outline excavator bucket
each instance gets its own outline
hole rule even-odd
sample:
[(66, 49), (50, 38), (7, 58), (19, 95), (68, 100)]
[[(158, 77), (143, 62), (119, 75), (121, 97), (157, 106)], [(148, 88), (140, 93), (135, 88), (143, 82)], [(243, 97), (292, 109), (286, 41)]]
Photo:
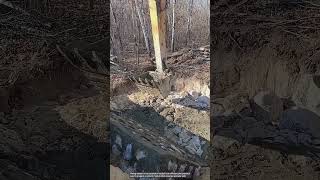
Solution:
[(171, 90), (172, 82), (174, 76), (173, 72), (169, 72), (159, 73), (156, 71), (149, 71), (147, 72), (142, 74), (138, 76), (128, 78), (138, 86), (141, 87), (154, 88), (158, 89), (163, 98), (166, 98), (169, 94)]
[(166, 18), (166, 14), (167, 0), (149, 0), (149, 9), (152, 28), (153, 43), (154, 47), (155, 55), (156, 67), (156, 71), (150, 71), (138, 77), (130, 78), (131, 80), (140, 85), (152, 87), (159, 89), (160, 92), (163, 97), (167, 97), (171, 90), (171, 85), (173, 73), (169, 71), (166, 66), (167, 55), (166, 40), (166, 24), (167, 26)]

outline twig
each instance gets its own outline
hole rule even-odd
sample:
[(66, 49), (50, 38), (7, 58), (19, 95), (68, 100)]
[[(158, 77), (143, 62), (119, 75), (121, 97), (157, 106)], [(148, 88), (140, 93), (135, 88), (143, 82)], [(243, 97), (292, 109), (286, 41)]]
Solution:
[(56, 45), (56, 47), (60, 54), (73, 66), (77, 69), (83, 72), (88, 73), (97, 74), (103, 76), (108, 76), (108, 74), (101, 73), (97, 72), (94, 72), (82, 69), (83, 68), (80, 68), (72, 62), (72, 61), (62, 50), (59, 45)]
[(230, 33), (228, 33), (229, 36), (231, 40), (233, 40), (240, 49), (243, 50), (243, 49), (237, 41), (232, 37)]
[(231, 12), (238, 7), (246, 3), (248, 0), (242, 0), (242, 1), (235, 5), (230, 8), (224, 12), (222, 13), (225, 15)]
[(305, 3), (312, 5), (316, 7), (320, 7), (320, 4), (317, 4), (310, 1), (305, 1)]
[(306, 37), (300, 34), (295, 33), (291, 31), (283, 29), (282, 27), (281, 30), (288, 33), (296, 36), (299, 37), (306, 39), (311, 39), (308, 37)]
[(2, 4), (6, 6), (21, 12), (22, 13), (27, 15), (31, 15), (30, 14), (21, 8), (18, 7), (14, 5), (10, 2), (6, 0), (0, 0), (0, 4)]

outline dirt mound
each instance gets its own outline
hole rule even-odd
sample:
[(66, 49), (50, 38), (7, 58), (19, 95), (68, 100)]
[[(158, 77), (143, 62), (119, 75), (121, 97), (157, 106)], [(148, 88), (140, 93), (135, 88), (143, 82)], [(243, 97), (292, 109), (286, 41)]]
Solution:
[[(289, 141), (282, 147), (289, 147), (296, 146), (298, 141), (295, 132), (282, 132), (280, 137), (286, 135), (284, 139), (273, 137), (280, 132), (267, 123), (258, 120), (259, 125), (255, 124), (257, 118), (251, 105), (248, 101), (261, 91), (270, 91), (278, 96), (283, 100), (287, 98), (287, 102), (277, 103), (267, 108), (276, 109), (280, 107), (289, 108), (296, 105), (317, 113), (316, 104), (320, 104), (316, 97), (317, 88), (312, 78), (318, 74), (320, 69), (319, 58), (319, 47), (320, 41), (318, 27), (320, 19), (317, 15), (320, 10), (315, 2), (308, 1), (262, 1), (241, 0), (237, 1), (218, 1), (213, 4), (211, 15), (211, 24), (214, 28), (211, 38), (212, 55), (211, 80), (213, 97), (211, 106), (215, 107), (213, 120), (215, 132), (213, 136), (213, 156), (212, 169), (217, 169), (211, 179), (306, 179), (319, 179), (318, 169), (319, 163), (306, 155), (298, 155), (290, 152), (285, 148), (273, 148), (285, 141)], [(250, 136), (254, 139), (255, 143), (249, 143), (239, 135), (244, 133), (245, 137)], [(236, 126), (247, 122), (253, 127), (261, 127), (253, 131), (248, 127)], [(267, 140), (256, 144), (264, 133)], [(282, 113), (277, 110), (277, 114), (270, 114), (275, 117), (281, 117)], [(277, 139), (272, 145), (268, 144), (273, 138)], [(309, 141), (300, 139), (302, 144)], [(309, 151), (304, 146), (301, 151)], [(245, 94), (243, 99), (237, 95)], [(230, 115), (234, 113), (238, 115), (235, 117)], [(286, 105), (290, 101), (291, 106)], [(231, 146), (224, 148), (226, 144)], [(224, 125), (219, 126), (220, 122)], [(219, 115), (224, 117), (215, 117)]]
[[(107, 110), (95, 105), (97, 100), (102, 106), (106, 102), (94, 87), (92, 81), (88, 80), (87, 76), (63, 57), (56, 48), (56, 45), (72, 48), (79, 48), (83, 54), (92, 53), (88, 50), (95, 50), (98, 55), (110, 54), (106, 51), (108, 43), (96, 49), (92, 49), (96, 41), (103, 40), (108, 31), (106, 27), (109, 13), (105, 11), (108, 5), (99, 1), (90, 10), (88, 1), (63, 1), (56, 0), (48, 2), (32, 1), (21, 3), (10, 1), (0, 4), (0, 34), (1, 38), (0, 43), (0, 127), (1, 131), (0, 148), (0, 179), (18, 180), (23, 179), (37, 180), (42, 179), (107, 179), (106, 171), (107, 167), (107, 144), (106, 140), (108, 128), (106, 120), (107, 116)], [(90, 52), (85, 52), (78, 46), (72, 46), (72, 42), (80, 39), (83, 41), (77, 45), (85, 46), (89, 44), (91, 48), (84, 48)], [(80, 110), (81, 115), (77, 115)], [(87, 107), (96, 107), (91, 109)]]

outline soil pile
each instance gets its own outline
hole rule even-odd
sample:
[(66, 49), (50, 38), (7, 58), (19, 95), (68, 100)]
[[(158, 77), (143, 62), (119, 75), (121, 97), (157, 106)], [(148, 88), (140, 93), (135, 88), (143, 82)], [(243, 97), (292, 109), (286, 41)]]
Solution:
[[(312, 133), (311, 126), (317, 127), (319, 114), (319, 89), (315, 80), (319, 74), (319, 47), (320, 43), (318, 27), (320, 19), (318, 15), (320, 11), (319, 5), (312, 1), (256, 1), (247, 0), (243, 1), (218, 1), (212, 5), (211, 18), (211, 23), (213, 31), (211, 42), (212, 52), (211, 80), (212, 88), (212, 117), (214, 133), (212, 134), (212, 163), (211, 169), (216, 169), (212, 175), (211, 179), (319, 179), (319, 165), (317, 155), (318, 151), (317, 142), (317, 133)], [(269, 98), (263, 95), (266, 101), (260, 96), (267, 91), (279, 98)], [(298, 113), (300, 118), (293, 118), (292, 113)], [(249, 126), (242, 126), (243, 122)]]

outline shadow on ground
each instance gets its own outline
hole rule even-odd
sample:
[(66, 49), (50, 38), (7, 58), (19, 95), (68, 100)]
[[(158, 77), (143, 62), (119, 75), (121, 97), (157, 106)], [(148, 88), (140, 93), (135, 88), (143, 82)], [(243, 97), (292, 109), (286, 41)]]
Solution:
[(103, 180), (110, 176), (107, 173), (109, 154), (107, 153), (109, 148), (107, 142), (99, 142), (96, 137), (82, 133), (82, 132), (70, 126), (63, 121), (58, 112), (47, 106), (44, 106), (35, 108), (33, 112), (22, 111), (18, 111), (0, 118), (7, 119), (5, 124), (0, 124), (1, 130), (1, 141), (0, 162), (1, 170), (0, 179), (17, 180), (26, 179), (30, 180), (37, 179), (55, 179), (59, 180), (70, 179), (85, 180), (89, 179), (96, 180)]

